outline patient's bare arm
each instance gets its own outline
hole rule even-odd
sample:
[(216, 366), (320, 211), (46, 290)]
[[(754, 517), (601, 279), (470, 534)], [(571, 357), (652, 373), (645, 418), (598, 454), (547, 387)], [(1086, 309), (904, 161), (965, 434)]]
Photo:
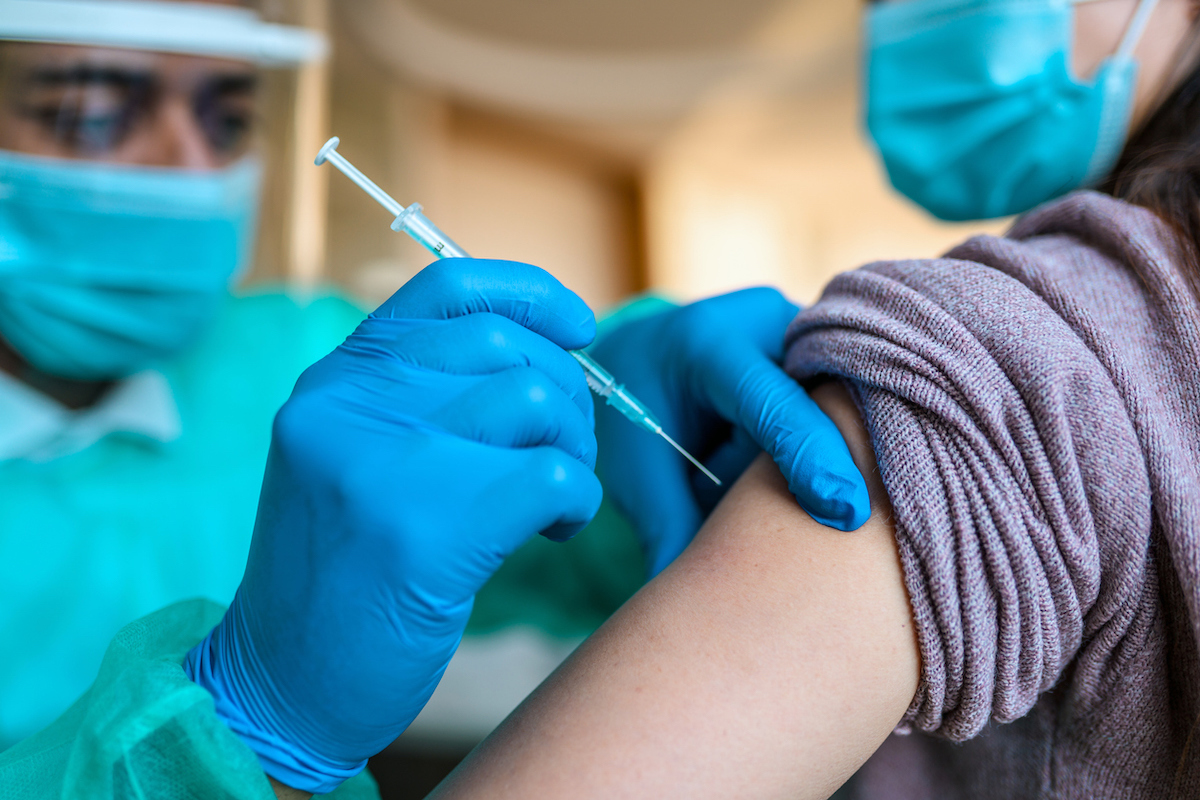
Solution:
[(812, 395), (842, 430), (872, 490), (873, 515), (865, 527), (849, 535), (817, 524), (799, 508), (770, 459), (761, 457), (730, 492), (684, 555), (638, 593), (492, 735), (433, 795), (438, 798), (611, 798), (615, 797), (826, 798), (868, 758), (901, 719), (918, 686), (919, 657), (886, 499), (862, 423), (844, 388), (830, 384)]

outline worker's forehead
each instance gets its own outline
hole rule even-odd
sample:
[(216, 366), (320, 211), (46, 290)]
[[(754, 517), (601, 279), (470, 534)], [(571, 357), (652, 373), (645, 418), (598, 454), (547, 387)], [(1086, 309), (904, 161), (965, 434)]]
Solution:
[(0, 42), (0, 51), (7, 66), (22, 69), (33, 69), (77, 66), (82, 65), (128, 69), (141, 72), (150, 71), (171, 75), (182, 75), (212, 73), (253, 73), (257, 68), (251, 62), (205, 56), (153, 52), (133, 49), (35, 43)]

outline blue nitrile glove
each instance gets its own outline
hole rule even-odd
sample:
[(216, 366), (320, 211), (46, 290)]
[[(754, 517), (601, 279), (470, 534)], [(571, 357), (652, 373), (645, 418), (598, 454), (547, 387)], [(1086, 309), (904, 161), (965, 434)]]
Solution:
[(509, 554), (538, 531), (559, 540), (579, 531), (598, 510), (602, 490), (592, 471), (595, 455), (591, 400), (582, 371), (565, 349), (586, 346), (594, 336), (595, 321), (587, 306), (546, 272), (524, 264), (455, 259), (434, 263), (411, 280), (366, 320), (338, 349), (305, 372), (277, 416), (248, 563), (242, 583), (222, 622), (187, 656), (188, 675), (214, 695), (218, 715), (257, 753), (266, 772), (287, 785), (310, 792), (329, 792), (402, 733), (428, 700), (459, 642), (476, 593)]
[(721, 478), (725, 488), (717, 488), (657, 436), (635, 427), (608, 406), (597, 406), (596, 431), (600, 446), (599, 473), (610, 499), (629, 517), (644, 545), (651, 576), (660, 572), (686, 547), (723, 493), (762, 449), (772, 456), (802, 507), (818, 521), (846, 531), (863, 525), (871, 512), (866, 487), (837, 428), (780, 367), (785, 329), (799, 310), (774, 289), (756, 288), (709, 299), (625, 323), (601, 338), (589, 352), (657, 416), (665, 431)]

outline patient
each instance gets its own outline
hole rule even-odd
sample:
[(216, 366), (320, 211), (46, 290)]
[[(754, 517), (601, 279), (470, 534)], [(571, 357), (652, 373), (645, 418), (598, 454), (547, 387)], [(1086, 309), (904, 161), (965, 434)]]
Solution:
[[(1023, 216), (1005, 238), (978, 237), (933, 261), (882, 262), (842, 276), (789, 328), (786, 366), (839, 425), (871, 487), (874, 513), (865, 527), (850, 535), (819, 526), (796, 506), (771, 461), (760, 459), (717, 508), (688, 550), (601, 629), (444, 784), (437, 797), (827, 797), (858, 771), (848, 791), (863, 798), (1194, 797), (1200, 793), (1200, 429), (1195, 373), (1200, 350), (1200, 78), (1194, 51), (1196, 2), (1163, 0), (1137, 49), (1140, 66), (1132, 139), (1103, 192), (1076, 192)], [(1075, 71), (1086, 76), (1111, 49), (1099, 35), (1077, 39)], [(1136, 2), (1080, 6), (1080, 28), (1118, 14), (1123, 26)]]

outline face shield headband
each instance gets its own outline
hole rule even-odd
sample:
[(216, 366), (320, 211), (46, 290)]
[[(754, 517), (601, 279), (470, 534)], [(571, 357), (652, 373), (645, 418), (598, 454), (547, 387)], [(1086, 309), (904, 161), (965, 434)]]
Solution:
[(253, 11), (241, 8), (198, 3), (155, 2), (151, 0), (0, 0), (0, 40), (109, 47), (203, 56), (256, 62), (264, 66), (292, 66), (323, 59), (328, 48), (324, 35), (312, 30), (263, 22)]

